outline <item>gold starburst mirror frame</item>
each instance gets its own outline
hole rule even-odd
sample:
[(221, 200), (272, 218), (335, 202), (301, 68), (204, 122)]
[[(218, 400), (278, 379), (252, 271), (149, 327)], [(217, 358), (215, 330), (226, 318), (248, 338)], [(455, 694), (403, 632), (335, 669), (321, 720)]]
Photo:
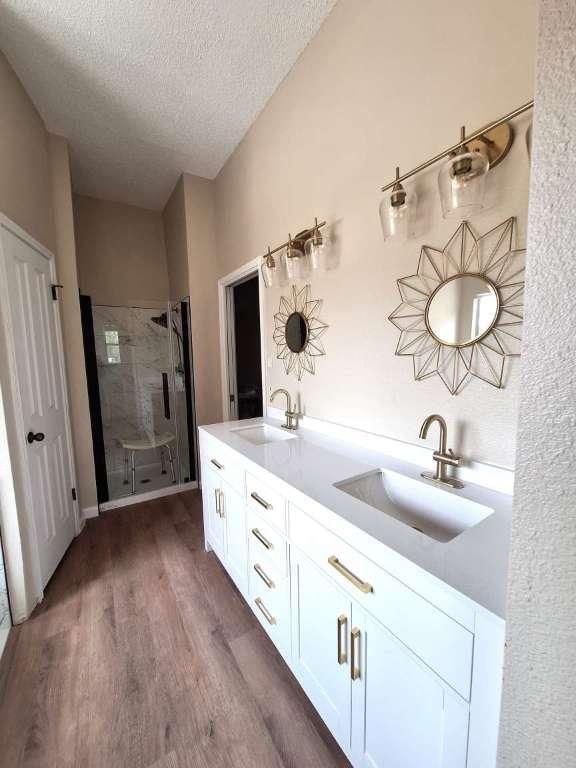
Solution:
[(467, 221), (462, 223), (442, 250), (423, 245), (416, 274), (400, 278), (397, 282), (402, 301), (388, 319), (401, 331), (395, 354), (412, 356), (415, 380), (421, 380), (438, 375), (452, 394), (458, 394), (468, 379), (474, 376), (498, 388), (502, 387), (505, 357), (519, 355), (522, 337), (525, 249), (514, 248), (516, 221), (510, 218), (480, 237), (476, 237)]
[(277, 358), (283, 361), (286, 374), (294, 372), (299, 382), (302, 378), (304, 372), (315, 373), (315, 357), (321, 356), (326, 353), (320, 338), (329, 327), (318, 318), (322, 305), (322, 300), (311, 300), (311, 289), (309, 284), (299, 290), (293, 285), (290, 297), (281, 296), (279, 310), (274, 316), (275, 324), (273, 339), (277, 346)]

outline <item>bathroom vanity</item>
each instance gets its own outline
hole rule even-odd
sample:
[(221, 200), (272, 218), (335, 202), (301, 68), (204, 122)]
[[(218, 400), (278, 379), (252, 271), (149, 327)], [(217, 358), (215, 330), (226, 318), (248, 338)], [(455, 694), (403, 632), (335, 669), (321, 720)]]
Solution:
[(388, 768), (492, 768), (496, 761), (504, 640), (504, 614), (511, 502), (509, 494), (472, 482), (473, 471), (463, 471), (464, 489), (442, 488), (420, 477), (433, 460), (428, 450), (372, 436), (309, 428), (288, 431), (272, 418), (200, 427), (200, 442), (206, 547), (216, 554), (353, 765)]

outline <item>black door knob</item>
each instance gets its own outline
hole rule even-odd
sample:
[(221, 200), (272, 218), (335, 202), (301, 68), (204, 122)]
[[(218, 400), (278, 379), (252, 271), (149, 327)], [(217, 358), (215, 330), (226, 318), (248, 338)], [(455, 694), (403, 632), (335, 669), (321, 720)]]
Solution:
[(30, 445), (31, 444), (36, 441), (40, 442), (44, 440), (45, 438), (45, 434), (41, 432), (33, 433), (35, 432), (29, 431), (27, 435), (27, 441)]

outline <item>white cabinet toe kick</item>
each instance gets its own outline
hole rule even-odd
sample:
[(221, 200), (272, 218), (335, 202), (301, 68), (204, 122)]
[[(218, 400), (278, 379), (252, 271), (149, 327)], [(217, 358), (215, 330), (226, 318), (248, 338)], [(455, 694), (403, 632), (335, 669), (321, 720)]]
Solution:
[(214, 551), (352, 764), (357, 767), (386, 768), (391, 765), (418, 768), (494, 768), (496, 761), (505, 621), (447, 585), (445, 596), (438, 578), (430, 576), (430, 590), (421, 571), (416, 580), (417, 590), (395, 576), (395, 562), (384, 545), (378, 562), (363, 553), (362, 536), (340, 539), (318, 515), (312, 501), (309, 510), (300, 491), (291, 496), (289, 485), (200, 429), (203, 506), (206, 548)]

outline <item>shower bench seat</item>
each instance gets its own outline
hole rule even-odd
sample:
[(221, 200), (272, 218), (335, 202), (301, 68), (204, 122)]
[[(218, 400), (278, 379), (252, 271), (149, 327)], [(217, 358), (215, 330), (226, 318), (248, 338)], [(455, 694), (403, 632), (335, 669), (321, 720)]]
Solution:
[(135, 495), (136, 482), (135, 478), (136, 474), (135, 457), (136, 451), (140, 451), (156, 449), (160, 450), (161, 468), (162, 475), (166, 473), (164, 449), (167, 449), (172, 482), (176, 483), (173, 455), (171, 445), (175, 440), (175, 435), (169, 432), (161, 433), (161, 434), (139, 439), (122, 439), (121, 444), (124, 450), (124, 482), (128, 483), (129, 464), (130, 464), (131, 484), (131, 493)]

